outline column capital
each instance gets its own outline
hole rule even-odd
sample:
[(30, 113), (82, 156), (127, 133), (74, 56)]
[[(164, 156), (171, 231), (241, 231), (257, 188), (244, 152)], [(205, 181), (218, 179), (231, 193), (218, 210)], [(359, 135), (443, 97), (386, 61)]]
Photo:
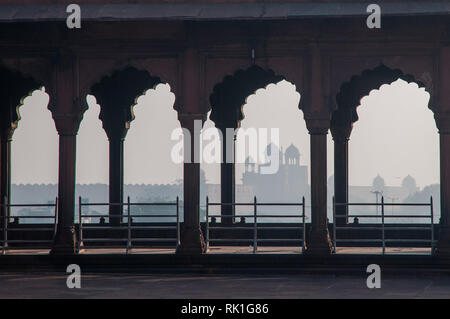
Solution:
[(80, 114), (53, 114), (53, 117), (58, 134), (64, 136), (70, 136), (77, 135), (80, 123), (81, 123), (82, 117)]
[(334, 142), (339, 143), (345, 143), (349, 140), (353, 126), (353, 124), (351, 123), (347, 125), (331, 125), (330, 129)]
[(330, 120), (329, 115), (327, 116), (312, 116), (310, 117), (305, 114), (305, 117), (306, 125), (310, 135), (325, 135), (327, 134), (329, 129), (330, 129)]
[(435, 114), (435, 118), (436, 124), (438, 128), (440, 134), (450, 134), (450, 112), (436, 112)]
[(207, 115), (206, 113), (178, 113), (178, 119), (180, 122), (182, 128), (185, 128), (189, 130), (193, 130), (194, 128), (194, 123), (197, 119), (202, 121), (202, 127), (205, 121), (206, 121)]

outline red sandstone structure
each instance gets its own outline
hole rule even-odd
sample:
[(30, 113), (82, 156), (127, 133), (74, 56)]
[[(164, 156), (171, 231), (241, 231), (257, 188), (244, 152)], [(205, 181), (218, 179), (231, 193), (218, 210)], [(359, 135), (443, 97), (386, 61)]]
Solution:
[[(93, 93), (101, 107), (100, 117), (110, 142), (110, 202), (121, 202), (123, 198), (123, 142), (133, 117), (131, 106), (139, 95), (159, 83), (169, 83), (176, 98), (175, 107), (182, 127), (193, 131), (194, 120), (205, 120), (206, 113), (212, 109), (211, 117), (219, 128), (238, 127), (245, 98), (259, 88), (285, 79), (293, 83), (302, 97), (299, 107), (303, 112), (311, 140), (311, 189), (312, 221), (310, 239), (307, 244), (307, 252), (316, 255), (331, 254), (331, 245), (327, 225), (327, 158), (326, 135), (330, 129), (334, 140), (335, 190), (336, 201), (348, 202), (348, 142), (361, 98), (372, 90), (401, 78), (425, 88), (431, 97), (428, 106), (434, 113), (440, 140), (440, 170), (441, 204), (440, 237), (435, 254), (450, 255), (450, 1), (377, 1), (381, 8), (381, 29), (369, 29), (366, 24), (368, 3), (346, 0), (312, 1), (302, 0), (257, 2), (248, 0), (224, 1), (175, 0), (155, 1), (81, 0), (76, 2), (81, 6), (81, 29), (69, 29), (66, 25), (66, 7), (73, 0), (0, 0), (0, 45), (1, 143), (0, 198), (8, 198), (10, 181), (10, 143), (18, 120), (21, 100), (33, 90), (44, 86), (50, 97), (49, 105), (59, 136), (59, 151), (58, 226), (52, 254), (76, 253), (76, 239), (74, 228), (76, 146), (77, 132), (87, 107), (86, 96)], [(205, 250), (200, 226), (199, 212), (200, 163), (184, 163), (184, 226), (179, 253), (200, 254)], [(234, 168), (232, 164), (222, 164), (222, 202), (234, 202)]]

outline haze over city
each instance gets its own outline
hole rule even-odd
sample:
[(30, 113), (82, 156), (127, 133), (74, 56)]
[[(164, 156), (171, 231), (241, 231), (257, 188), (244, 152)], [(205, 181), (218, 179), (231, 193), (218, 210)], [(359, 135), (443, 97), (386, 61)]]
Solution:
[[(415, 178), (418, 186), (422, 187), (439, 182), (439, 140), (433, 114), (427, 107), (429, 94), (415, 84), (399, 80), (390, 85), (383, 85), (379, 90), (375, 90), (361, 100), (361, 105), (358, 109), (359, 120), (354, 125), (349, 146), (350, 185), (371, 185), (373, 178), (379, 174), (385, 179), (387, 185), (399, 185), (404, 177), (410, 174)], [(161, 184), (174, 183), (182, 178), (182, 165), (173, 163), (170, 156), (171, 148), (177, 143), (170, 139), (171, 132), (179, 126), (176, 112), (172, 107), (175, 100), (169, 85), (160, 85), (154, 90), (150, 90), (140, 97), (134, 111), (136, 116), (125, 139), (125, 184)], [(45, 183), (57, 183), (58, 161), (58, 139), (54, 123), (47, 108), (48, 96), (44, 91), (35, 91), (32, 96), (26, 98), (20, 110), (21, 116), (18, 129), (14, 133), (12, 148), (12, 184)], [(280, 128), (280, 146), (285, 149), (292, 143), (301, 151), (301, 165), (310, 165), (309, 138), (302, 111), (297, 108), (301, 95), (290, 82), (283, 81), (259, 90), (248, 98), (244, 110), (245, 118), (240, 127)], [(87, 96), (89, 107), (85, 114), (79, 130), (77, 145), (77, 184), (108, 183), (108, 141), (98, 116), (100, 109), (93, 96)], [(219, 184), (220, 178), (219, 164), (202, 164), (207, 182)], [(328, 176), (333, 175), (333, 146), (331, 134), (328, 134)], [(243, 165), (238, 165), (236, 171), (236, 182), (241, 183), (240, 178), (243, 172)], [(214, 123), (208, 120), (203, 127), (213, 127)]]

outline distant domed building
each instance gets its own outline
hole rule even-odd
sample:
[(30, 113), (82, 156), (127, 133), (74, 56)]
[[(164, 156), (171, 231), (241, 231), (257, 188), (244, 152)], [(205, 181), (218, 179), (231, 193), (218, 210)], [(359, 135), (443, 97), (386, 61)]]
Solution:
[[(291, 144), (284, 153), (282, 148), (278, 148), (275, 144), (269, 144), (266, 148), (266, 152), (267, 160), (265, 164), (260, 164), (256, 165), (249, 156), (245, 162), (245, 171), (242, 177), (242, 184), (251, 187), (255, 195), (263, 201), (299, 201), (302, 196), (306, 196), (309, 192), (308, 177), (308, 167), (305, 165), (300, 165), (300, 153), (297, 147)], [(268, 165), (272, 152), (279, 152), (279, 161), (278, 170), (273, 174), (261, 174), (261, 168)]]
[(385, 187), (385, 182), (383, 178), (378, 174), (374, 179), (372, 185), (375, 191), (383, 191), (383, 190)]
[(291, 144), (286, 150), (284, 156), (285, 154), (285, 160), (286, 164), (291, 165), (299, 165), (300, 161), (300, 153), (297, 147), (295, 147), (291, 142)]
[(409, 195), (413, 194), (418, 191), (418, 188), (415, 180), (412, 176), (408, 175), (402, 181), (402, 187), (408, 190)]

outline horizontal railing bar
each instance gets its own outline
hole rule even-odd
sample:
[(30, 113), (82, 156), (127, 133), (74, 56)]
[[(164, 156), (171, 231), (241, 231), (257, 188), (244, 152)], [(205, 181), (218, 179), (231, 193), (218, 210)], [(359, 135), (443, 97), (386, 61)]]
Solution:
[(237, 230), (244, 230), (242, 229), (249, 230), (253, 230), (253, 224), (249, 224), (247, 227), (241, 226), (233, 227), (235, 226), (209, 226), (210, 231), (211, 230), (216, 229), (220, 229)]
[(220, 218), (239, 218), (241, 217), (252, 218), (255, 216), (253, 215), (234, 215), (236, 216), (228, 215), (209, 215), (208, 218), (213, 218), (211, 217)]
[(382, 242), (382, 239), (335, 239), (336, 242), (340, 241), (349, 242)]
[(130, 240), (131, 242), (135, 241), (140, 242), (151, 242), (164, 241), (162, 242), (169, 241), (176, 241), (179, 239), (175, 238), (131, 238)]
[(300, 216), (296, 215), (257, 215), (258, 219), (261, 218), (303, 218), (303, 217), (301, 214)]
[[(256, 207), (257, 206), (298, 206), (300, 207), (304, 205), (300, 202), (301, 203), (276, 203), (278, 202), (270, 203), (266, 203), (260, 202), (262, 203), (256, 203)], [(208, 206), (251, 206), (255, 205), (255, 203), (210, 203), (212, 202), (208, 203)]]
[(430, 226), (426, 226), (408, 227), (400, 227), (402, 226), (396, 227), (392, 227), (388, 225), (385, 225), (385, 230), (425, 230), (430, 231)]
[(296, 230), (303, 230), (303, 227), (301, 226), (291, 226), (287, 227), (277, 226), (272, 227), (270, 226), (263, 226), (259, 227), (258, 225), (257, 229), (259, 230), (270, 229), (280, 229), (291, 230), (289, 229)]
[[(382, 206), (382, 205), (381, 203), (335, 203), (335, 206)], [(383, 204), (385, 206), (430, 206), (430, 203), (386, 203), (386, 202)]]
[(22, 216), (9, 216), (9, 219), (18, 218), (28, 219), (28, 218), (32, 219), (30, 218), (45, 219), (55, 219), (55, 216), (44, 216), (40, 215), (36, 216), (28, 215), (24, 215)]
[(129, 217), (142, 218), (140, 217), (145, 218), (149, 218), (153, 217), (164, 218), (162, 217), (169, 218), (175, 218), (178, 216), (174, 215), (132, 215)]
[[(83, 239), (83, 242), (125, 242), (129, 240), (126, 238), (89, 238), (87, 239)], [(107, 248), (106, 245), (105, 248)]]
[(7, 228), (8, 232), (11, 231), (53, 231), (56, 229), (52, 228)]
[(0, 207), (55, 207), (55, 204), (0, 204)]
[(303, 239), (258, 239), (255, 241), (260, 242), (277, 242), (281, 241), (296, 242), (303, 242)]
[(353, 229), (364, 230), (379, 230), (383, 228), (381, 227), (375, 227), (371, 226), (367, 227), (361, 226), (360, 227), (354, 226), (336, 226), (335, 229), (338, 230), (349, 230)]
[(13, 240), (8, 239), (7, 242), (10, 243), (53, 243), (53, 240)]
[[(127, 212), (123, 212), (125, 213), (122, 215), (111, 215), (107, 214), (103, 215), (88, 215), (82, 214), (81, 217), (84, 218), (102, 218), (100, 217), (109, 218), (115, 218), (113, 217), (127, 219), (128, 217)], [(158, 218), (176, 218), (176, 215), (132, 215), (129, 217), (134, 218), (149, 218), (153, 217)]]
[(252, 206), (255, 204), (253, 203), (208, 203), (209, 206)]
[[(176, 202), (172, 203), (173, 202), (169, 203), (156, 202), (154, 203), (130, 203), (129, 205), (132, 206), (176, 206), (177, 204)], [(128, 204), (129, 203), (126, 202), (122, 203), (83, 203), (79, 206), (128, 206)]]
[(209, 239), (209, 242), (253, 242), (253, 239)]
[[(384, 218), (431, 218), (431, 215), (386, 215), (385, 213)], [(364, 218), (380, 218), (383, 216), (379, 215), (350, 215), (346, 216), (335, 216), (336, 219), (341, 218), (349, 218), (353, 217)]]
[[(106, 230), (121, 230), (128, 229), (128, 227), (126, 226), (97, 226), (91, 225), (87, 223), (83, 223), (83, 229), (96, 229), (101, 230), (99, 229)], [(97, 225), (96, 223), (95, 225)]]
[(426, 240), (422, 239), (385, 239), (385, 242), (404, 242), (406, 243), (415, 242), (430, 243), (431, 241), (430, 239)]
[(130, 229), (177, 229), (177, 226), (130, 226)]
[(269, 203), (259, 202), (255, 205), (260, 206), (300, 206), (300, 207), (304, 205), (300, 202), (301, 203), (276, 203), (278, 202)]

